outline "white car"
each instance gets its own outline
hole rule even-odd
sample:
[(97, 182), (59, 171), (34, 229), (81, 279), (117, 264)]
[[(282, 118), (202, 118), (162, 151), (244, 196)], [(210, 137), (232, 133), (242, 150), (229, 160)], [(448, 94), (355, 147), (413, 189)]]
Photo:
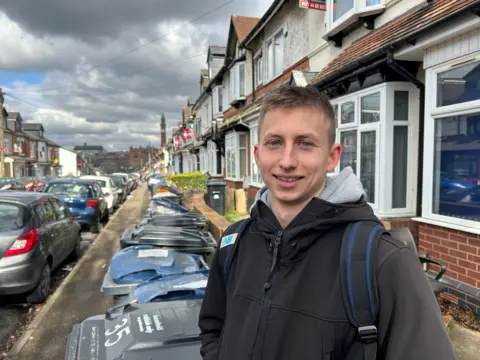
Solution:
[(95, 181), (102, 189), (105, 199), (108, 205), (108, 209), (110, 214), (112, 214), (114, 210), (119, 206), (119, 191), (115, 186), (112, 179), (110, 177), (100, 176), (86, 175), (79, 178), (84, 179), (91, 180)]

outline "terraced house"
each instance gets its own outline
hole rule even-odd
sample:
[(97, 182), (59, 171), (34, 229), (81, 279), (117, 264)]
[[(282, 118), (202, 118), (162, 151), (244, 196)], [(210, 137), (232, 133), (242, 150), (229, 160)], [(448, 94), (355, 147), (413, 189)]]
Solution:
[(449, 286), (447, 297), (461, 305), (468, 305), (480, 316), (480, 4), (480, 0), (325, 0), (326, 9), (307, 8), (310, 1), (276, 0), (260, 19), (232, 17), (223, 66), (219, 73), (222, 79), (223, 121), (215, 122), (213, 138), (225, 160), (222, 169), (228, 188), (246, 189), (248, 206), (263, 183), (252, 155), (252, 147), (258, 140), (258, 117), (261, 100), (265, 93), (279, 86), (303, 86), (312, 84), (329, 96), (336, 112), (336, 140), (343, 145), (343, 154), (335, 174), (350, 165), (362, 181), (371, 206), (387, 227), (409, 226), (418, 242), (419, 249), (445, 262), (448, 268), (446, 282)]

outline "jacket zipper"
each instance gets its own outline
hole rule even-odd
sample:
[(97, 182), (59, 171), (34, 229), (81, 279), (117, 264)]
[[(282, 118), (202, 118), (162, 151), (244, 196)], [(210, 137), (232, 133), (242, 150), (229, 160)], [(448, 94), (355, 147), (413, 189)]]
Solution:
[(263, 342), (265, 337), (266, 329), (266, 321), (267, 321), (271, 304), (271, 296), (270, 298), (271, 290), (271, 285), (276, 267), (278, 259), (279, 246), (283, 235), (283, 231), (278, 231), (274, 243), (273, 254), (272, 259), (272, 263), (269, 274), (263, 288), (264, 294), (264, 299), (263, 304), (261, 310), (259, 322), (256, 333), (253, 350), (252, 360), (259, 360), (261, 357), (261, 353), (263, 346)]

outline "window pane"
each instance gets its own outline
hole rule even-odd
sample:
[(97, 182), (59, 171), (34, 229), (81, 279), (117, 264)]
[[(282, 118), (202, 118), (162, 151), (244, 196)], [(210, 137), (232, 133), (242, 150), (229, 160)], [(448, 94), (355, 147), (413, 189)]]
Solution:
[(367, 0), (366, 4), (367, 6), (380, 5), (381, 1), (382, 0)]
[(355, 121), (355, 104), (353, 101), (349, 102), (348, 102), (341, 105), (341, 124), (345, 124), (352, 123)]
[(394, 94), (394, 120), (401, 121), (408, 121), (408, 117), (409, 113), (408, 108), (409, 99), (409, 95), (408, 91), (395, 91)]
[(394, 131), (393, 168), (392, 197), (392, 208), (406, 208), (407, 186), (408, 145), (408, 126), (395, 126)]
[(332, 0), (333, 4), (333, 21), (337, 20), (343, 15), (354, 8), (354, 0)]
[(242, 148), (246, 148), (247, 146), (247, 138), (246, 134), (240, 134), (239, 137), (239, 147)]
[(376, 122), (380, 122), (380, 92), (375, 94), (369, 95), (361, 98), (361, 124)]
[(434, 178), (432, 209), (434, 213), (451, 217), (479, 221), (480, 219), (480, 168), (480, 133), (479, 129), (480, 119), (480, 113), (443, 118), (435, 121)]
[(338, 104), (337, 104), (333, 106), (335, 119), (335, 128), (338, 128)]
[(239, 65), (239, 96), (241, 96), (241, 97), (245, 95), (245, 64), (243, 63)]
[(274, 72), (274, 60), (273, 45), (272, 40), (270, 43), (269, 41), (267, 52), (267, 71), (268, 77), (269, 79), (273, 78)]
[(354, 131), (349, 131), (341, 132), (340, 137), (341, 144), (343, 149), (342, 156), (340, 162), (340, 170), (342, 170), (349, 165), (353, 170), (356, 174), (357, 152), (357, 130), (352, 130)]
[(275, 45), (274, 50), (274, 76), (276, 76), (282, 73), (283, 71), (283, 31), (275, 36), (274, 41)]
[(241, 149), (240, 151), (239, 149), (239, 154), (240, 172), (239, 177), (242, 178), (244, 178), (246, 174), (247, 162), (247, 150), (245, 149)]
[(480, 100), (480, 61), (476, 61), (476, 62), (458, 67), (438, 74), (437, 79), (437, 106), (444, 106), (476, 100)]
[(367, 132), (361, 132), (361, 181), (363, 185), (366, 192), (367, 197), (367, 201), (371, 203), (375, 203), (375, 181), (376, 159), (376, 131), (371, 131)]

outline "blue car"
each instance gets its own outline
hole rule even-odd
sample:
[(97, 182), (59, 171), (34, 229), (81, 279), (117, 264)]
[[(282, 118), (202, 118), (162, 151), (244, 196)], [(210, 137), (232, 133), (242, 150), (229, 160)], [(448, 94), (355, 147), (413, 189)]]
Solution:
[(104, 220), (108, 220), (109, 213), (107, 203), (105, 199), (101, 188), (98, 184), (91, 180), (73, 179), (57, 179), (48, 183), (43, 192), (57, 196), (60, 199), (69, 207), (70, 211), (80, 214), (76, 221), (82, 226), (90, 228), (91, 232), (98, 233), (100, 230), (100, 223)]

